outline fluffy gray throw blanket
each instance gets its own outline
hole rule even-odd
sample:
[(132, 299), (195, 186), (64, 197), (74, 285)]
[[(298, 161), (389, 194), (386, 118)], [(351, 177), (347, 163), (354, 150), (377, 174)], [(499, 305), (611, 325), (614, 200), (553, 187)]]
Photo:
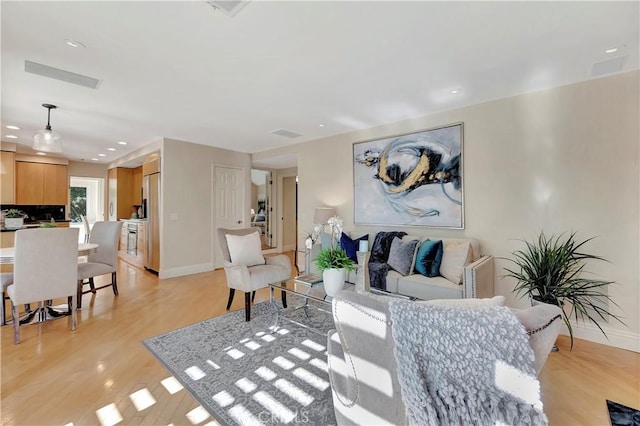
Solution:
[(546, 425), (547, 421), (540, 399), (539, 385), (533, 365), (533, 352), (528, 343), (526, 331), (512, 312), (506, 307), (467, 308), (443, 306), (433, 306), (399, 300), (389, 302), (393, 338), (395, 345), (394, 352), (398, 367), (398, 375), (408, 423), (415, 425), (494, 425), (498, 423), (509, 425)]

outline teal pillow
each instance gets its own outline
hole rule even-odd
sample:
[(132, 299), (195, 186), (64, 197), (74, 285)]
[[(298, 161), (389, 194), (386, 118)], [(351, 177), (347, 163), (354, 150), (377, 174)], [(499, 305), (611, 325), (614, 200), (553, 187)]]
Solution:
[(434, 277), (438, 276), (443, 253), (443, 244), (441, 240), (432, 241), (428, 239), (420, 244), (416, 257), (415, 266), (415, 271), (427, 277)]

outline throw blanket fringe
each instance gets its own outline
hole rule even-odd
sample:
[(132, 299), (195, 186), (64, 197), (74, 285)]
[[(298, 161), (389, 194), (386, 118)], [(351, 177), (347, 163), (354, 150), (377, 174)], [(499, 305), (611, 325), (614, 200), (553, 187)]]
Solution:
[(444, 425), (547, 425), (547, 419), (542, 409), (539, 386), (534, 369), (534, 358), (525, 329), (508, 308), (495, 306), (478, 308), (470, 308), (428, 305), (400, 300), (389, 302), (394, 351), (398, 367), (398, 378), (409, 424), (437, 426)]

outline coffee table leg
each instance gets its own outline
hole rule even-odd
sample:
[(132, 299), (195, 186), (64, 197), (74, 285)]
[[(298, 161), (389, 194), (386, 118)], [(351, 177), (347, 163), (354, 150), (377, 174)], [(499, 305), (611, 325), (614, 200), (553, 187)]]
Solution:
[(281, 297), (283, 308), (287, 309), (286, 292), (281, 290)]
[[(270, 287), (270, 302), (275, 314), (275, 321), (272, 327), (272, 333), (273, 333), (278, 329), (280, 318), (280, 310), (277, 305), (276, 300), (274, 296), (274, 287)], [(286, 299), (285, 292), (281, 290), (282, 299), (284, 305), (286, 303)]]

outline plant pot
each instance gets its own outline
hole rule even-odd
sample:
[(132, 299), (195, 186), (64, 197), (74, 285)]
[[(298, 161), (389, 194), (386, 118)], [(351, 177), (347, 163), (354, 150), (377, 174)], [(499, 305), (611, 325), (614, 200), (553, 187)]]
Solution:
[(23, 227), (24, 219), (25, 218), (5, 218), (5, 228), (8, 229), (19, 229)]
[(346, 278), (345, 269), (335, 269), (325, 269), (323, 272), (323, 278), (324, 288), (327, 295), (333, 297), (341, 290), (344, 288), (345, 278)]

